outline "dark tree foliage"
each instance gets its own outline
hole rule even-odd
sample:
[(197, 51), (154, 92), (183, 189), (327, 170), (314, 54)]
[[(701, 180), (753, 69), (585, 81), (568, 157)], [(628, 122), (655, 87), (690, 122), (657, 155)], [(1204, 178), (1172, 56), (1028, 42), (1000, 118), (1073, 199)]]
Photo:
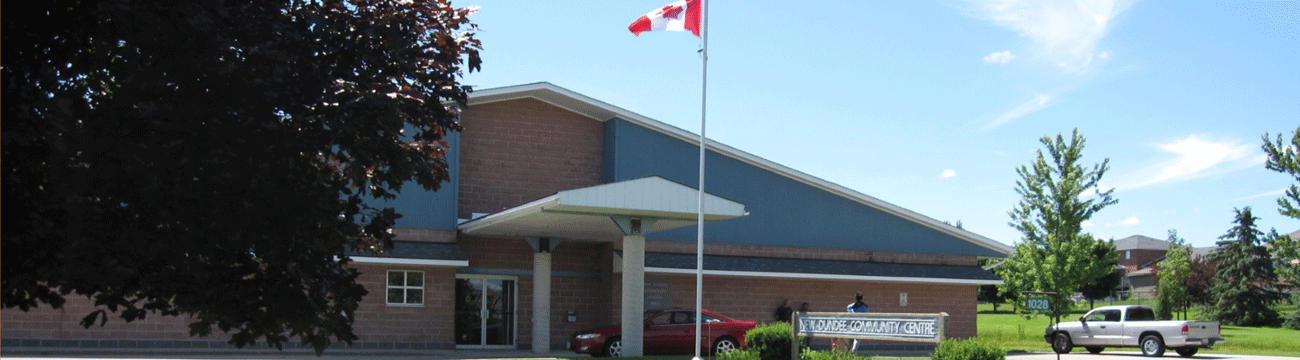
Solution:
[(381, 251), (392, 244), (389, 229), (399, 214), (365, 205), (366, 198), (392, 198), (408, 180), (432, 191), (448, 178), (444, 136), (459, 129), (455, 104), (465, 104), (469, 88), (458, 83), (464, 69), (478, 70), (480, 44), (467, 17), (474, 9), (453, 9), (446, 0), (404, 2), (372, 1), (70, 0), (26, 3), (3, 12), (3, 175), (4, 217), (3, 306), (25, 311), (39, 306), (61, 307), (67, 296), (88, 297), (99, 309), (83, 317), (83, 326), (105, 323), (112, 312), (129, 322), (151, 315), (192, 316), (191, 335), (207, 336), (214, 328), (229, 333), (231, 343), (242, 346), (261, 340), (277, 347), (295, 337), (320, 352), (333, 341), (353, 341), (352, 314), (367, 291), (356, 282), (357, 271), (348, 267), (348, 251)]
[(1187, 294), (1192, 304), (1208, 306), (1214, 304), (1215, 298), (1211, 290), (1216, 281), (1217, 268), (1204, 257), (1197, 256), (1193, 258), (1190, 264), (1190, 273), (1186, 283), (1185, 282)]
[(979, 285), (977, 293), (977, 301), (991, 303), (994, 311), (997, 311), (998, 306), (1006, 301), (1001, 295), (1001, 292), (997, 285)]
[(1080, 291), (1089, 302), (1089, 309), (1094, 308), (1094, 301), (1104, 299), (1110, 296), (1113, 290), (1119, 286), (1122, 282), (1122, 277), (1119, 272), (1113, 271), (1117, 264), (1118, 252), (1112, 241), (1098, 239), (1093, 247), (1092, 254), (1096, 261), (1110, 261), (1111, 272), (1096, 279), (1091, 284), (1086, 284), (1080, 288)]
[[(998, 306), (1007, 300), (1002, 295), (998, 285), (979, 285), (977, 293), (977, 301), (991, 303), (994, 311), (997, 311)], [(991, 258), (989, 259), (979, 259), (977, 263), (982, 268), (987, 268), (1004, 260), (1000, 259)], [(995, 267), (992, 271), (997, 274), (996, 268)]]
[(1279, 316), (1277, 312), (1269, 308), (1270, 304), (1282, 299), (1281, 294), (1269, 288), (1276, 280), (1273, 263), (1268, 251), (1261, 243), (1264, 233), (1256, 228), (1255, 223), (1258, 218), (1252, 216), (1250, 207), (1236, 211), (1235, 226), (1222, 236), (1217, 243), (1219, 250), (1209, 255), (1209, 261), (1216, 264), (1216, 281), (1210, 291), (1215, 296), (1215, 301), (1211, 308), (1212, 317), (1228, 325), (1243, 326), (1257, 326), (1274, 325), (1278, 323)]

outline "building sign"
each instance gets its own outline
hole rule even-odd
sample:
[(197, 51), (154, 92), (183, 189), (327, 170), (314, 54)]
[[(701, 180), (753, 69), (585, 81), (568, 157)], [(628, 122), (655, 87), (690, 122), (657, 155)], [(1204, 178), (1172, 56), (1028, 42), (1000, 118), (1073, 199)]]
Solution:
[(1026, 299), (1025, 308), (1027, 310), (1037, 310), (1050, 311), (1051, 309), (1050, 298), (1046, 297), (1029, 297)]
[(807, 336), (845, 338), (938, 343), (946, 337), (947, 321), (947, 313), (929, 314), (854, 313), (815, 313), (796, 314), (797, 334)]

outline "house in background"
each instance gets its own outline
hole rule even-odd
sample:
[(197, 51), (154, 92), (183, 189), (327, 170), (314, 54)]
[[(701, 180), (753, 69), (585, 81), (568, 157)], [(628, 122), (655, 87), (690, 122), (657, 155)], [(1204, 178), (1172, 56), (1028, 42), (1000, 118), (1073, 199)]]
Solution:
[[(565, 349), (569, 334), (599, 326), (623, 323), (625, 354), (635, 356), (643, 309), (695, 306), (698, 135), (545, 82), (473, 91), (460, 119), (465, 131), (447, 136), (450, 182), (434, 193), (411, 186), (386, 205), (404, 214), (394, 229), (396, 247), (382, 256), (353, 256), (360, 282), (371, 291), (355, 314), (356, 348), (407, 350), (446, 349), (531, 349), (537, 353)], [(1010, 246), (720, 143), (710, 142), (707, 157), (703, 292), (703, 307), (739, 320), (772, 321), (773, 310), (785, 300), (810, 303), (812, 311), (843, 311), (857, 291), (877, 313), (949, 313), (949, 337), (976, 336), (976, 286), (1003, 283), (999, 277), (977, 266), (979, 257), (1008, 257)], [(105, 327), (82, 328), (77, 322), (95, 307), (83, 298), (71, 298), (63, 310), (3, 310), (3, 347), (169, 348), (175, 351), (228, 347), (225, 334), (191, 339), (184, 318), (153, 316), (129, 324), (111, 320)], [(871, 341), (864, 349), (915, 349), (916, 345)], [(1143, 262), (1152, 255), (1141, 252), (1122, 261)], [(828, 339), (815, 339), (814, 346), (826, 346)]]
[[(1170, 243), (1168, 241), (1160, 240), (1140, 235), (1134, 235), (1115, 241), (1114, 243), (1119, 254), (1117, 270), (1121, 268), (1124, 275), (1121, 288), (1131, 290), (1130, 297), (1152, 297), (1156, 295), (1158, 286), (1157, 265), (1164, 260)], [(1215, 250), (1216, 246), (1193, 248), (1192, 258), (1203, 258)]]

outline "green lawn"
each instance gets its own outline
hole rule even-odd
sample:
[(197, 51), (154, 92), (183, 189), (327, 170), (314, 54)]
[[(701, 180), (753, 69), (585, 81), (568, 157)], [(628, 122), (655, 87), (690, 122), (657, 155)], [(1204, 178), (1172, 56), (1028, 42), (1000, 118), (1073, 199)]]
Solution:
[[(1052, 321), (1044, 316), (1028, 319), (1012, 313), (1010, 307), (1006, 305), (999, 306), (999, 311), (993, 311), (991, 305), (982, 304), (978, 306), (977, 326), (979, 338), (1000, 345), (1009, 351), (1050, 352), (1050, 348), (1043, 338), (1044, 330)], [(1200, 353), (1222, 353), (1283, 356), (1300, 356), (1300, 331), (1280, 328), (1260, 328), (1223, 326), (1221, 330), (1225, 342), (1211, 350), (1204, 350)], [(1284, 315), (1296, 310), (1295, 305), (1275, 308)], [(1087, 311), (1085, 304), (1082, 310), (1067, 318), (1072, 321)], [(1196, 319), (1200, 317), (1199, 313), (1191, 312), (1189, 318)], [(1109, 303), (1095, 306), (1109, 305)]]

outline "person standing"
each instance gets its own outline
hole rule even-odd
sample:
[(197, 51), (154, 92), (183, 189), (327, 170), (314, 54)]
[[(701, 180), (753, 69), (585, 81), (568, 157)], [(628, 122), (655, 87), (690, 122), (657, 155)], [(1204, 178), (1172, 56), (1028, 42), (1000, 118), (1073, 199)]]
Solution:
[[(799, 310), (798, 311), (802, 319), (810, 311), (809, 307), (809, 303), (803, 302)], [(805, 336), (803, 340), (803, 348), (810, 348), (811, 341), (812, 335), (810, 334)]]
[[(862, 300), (864, 295), (860, 292), (857, 292), (855, 296), (855, 302), (848, 305), (847, 308), (847, 312), (854, 313), (865, 313), (869, 312), (869, 307)], [(859, 339), (854, 339), (851, 351), (856, 353), (859, 343)]]
[(790, 306), (792, 302), (787, 298), (775, 311), (774, 315), (776, 320), (782, 322), (791, 323), (793, 310)]

